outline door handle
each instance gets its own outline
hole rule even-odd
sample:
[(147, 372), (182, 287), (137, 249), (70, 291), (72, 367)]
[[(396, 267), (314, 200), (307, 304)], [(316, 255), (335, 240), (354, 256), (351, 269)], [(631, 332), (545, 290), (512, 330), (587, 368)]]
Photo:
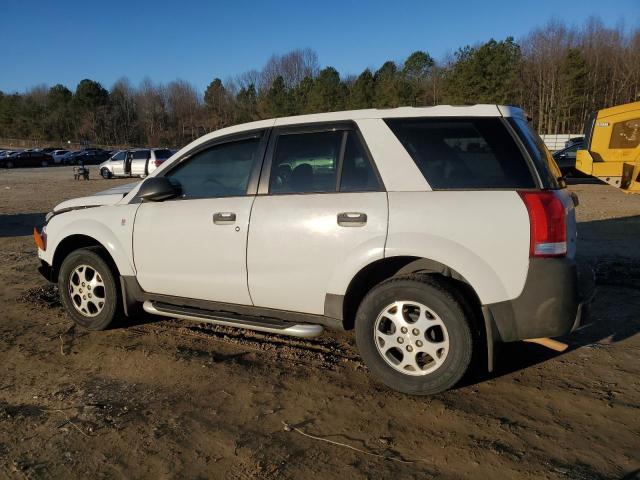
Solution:
[(236, 219), (236, 214), (231, 212), (218, 212), (213, 214), (213, 220), (214, 224), (222, 225), (226, 225), (235, 223)]
[(346, 227), (351, 227), (364, 226), (367, 222), (367, 216), (365, 213), (355, 212), (345, 212), (337, 214), (337, 221), (338, 225)]

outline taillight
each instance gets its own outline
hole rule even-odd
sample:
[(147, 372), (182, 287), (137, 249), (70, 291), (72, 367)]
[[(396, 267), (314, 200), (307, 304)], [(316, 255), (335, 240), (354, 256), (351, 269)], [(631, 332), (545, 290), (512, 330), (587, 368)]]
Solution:
[(530, 257), (561, 257), (566, 255), (567, 251), (566, 224), (566, 212), (562, 201), (551, 191), (518, 191), (520, 196), (525, 204), (529, 214), (531, 238), (530, 243)]
[(153, 161), (153, 163), (156, 167), (160, 166), (163, 162), (163, 160), (159, 160), (157, 159)]

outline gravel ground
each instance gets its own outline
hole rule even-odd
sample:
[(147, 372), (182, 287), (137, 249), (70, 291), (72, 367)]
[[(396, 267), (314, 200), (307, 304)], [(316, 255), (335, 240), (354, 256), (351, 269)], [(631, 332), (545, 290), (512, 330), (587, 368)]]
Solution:
[[(393, 392), (371, 381), (358, 356), (351, 333), (330, 333), (314, 340), (297, 340), (179, 321), (141, 317), (105, 332), (90, 333), (74, 327), (58, 303), (55, 288), (46, 284), (35, 271), (38, 264), (30, 232), (56, 203), (132, 180), (73, 181), (70, 168), (0, 170), (0, 477), (17, 478), (435, 478), (538, 478), (559, 479), (640, 478), (640, 262), (640, 196), (631, 197), (603, 184), (570, 185), (579, 196), (579, 256), (597, 270), (597, 291), (586, 326), (563, 340), (571, 347), (562, 355), (534, 344), (514, 343), (503, 347), (497, 371), (490, 375), (475, 373), (455, 390), (427, 398), (411, 397)], [(350, 445), (369, 454), (323, 441), (318, 438)]]

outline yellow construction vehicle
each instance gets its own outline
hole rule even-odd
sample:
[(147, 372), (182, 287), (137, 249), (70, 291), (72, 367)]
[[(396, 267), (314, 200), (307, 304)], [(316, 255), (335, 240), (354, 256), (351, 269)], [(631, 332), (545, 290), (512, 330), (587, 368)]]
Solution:
[(585, 130), (584, 150), (578, 150), (576, 160), (576, 169), (582, 172), (600, 179), (629, 193), (640, 193), (640, 101), (600, 110), (591, 116), (587, 122)]

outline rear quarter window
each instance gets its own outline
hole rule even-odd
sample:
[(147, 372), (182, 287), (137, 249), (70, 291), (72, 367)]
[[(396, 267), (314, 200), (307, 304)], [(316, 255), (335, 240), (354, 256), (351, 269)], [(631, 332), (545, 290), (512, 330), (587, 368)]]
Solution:
[(153, 151), (156, 159), (163, 159), (161, 160), (167, 159), (172, 155), (171, 151), (167, 149), (158, 149)]
[(536, 185), (527, 161), (513, 138), (499, 117), (488, 118), (429, 118), (407, 119), (387, 119), (386, 123), (403, 145), (433, 190), (459, 189), (501, 189), (534, 188)]

